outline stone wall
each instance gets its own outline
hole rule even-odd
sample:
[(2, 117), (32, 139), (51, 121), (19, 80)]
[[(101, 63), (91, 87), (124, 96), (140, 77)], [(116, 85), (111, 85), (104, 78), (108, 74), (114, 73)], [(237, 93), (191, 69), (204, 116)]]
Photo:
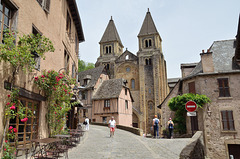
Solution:
[(197, 131), (192, 138), (189, 144), (185, 146), (185, 148), (181, 151), (180, 155), (180, 159), (204, 159), (205, 154), (204, 150), (203, 135), (202, 131)]
[[(143, 134), (143, 130), (138, 128), (130, 127), (121, 125), (117, 125), (117, 128), (120, 129), (127, 131), (128, 131), (137, 135), (142, 136)], [(93, 122), (90, 124), (94, 125), (107, 126), (109, 125), (105, 123), (101, 123)]]

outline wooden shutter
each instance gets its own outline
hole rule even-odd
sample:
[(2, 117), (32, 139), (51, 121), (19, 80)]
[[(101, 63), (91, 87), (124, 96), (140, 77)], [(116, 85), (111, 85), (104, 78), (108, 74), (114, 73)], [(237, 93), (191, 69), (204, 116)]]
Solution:
[(45, 0), (44, 6), (44, 10), (49, 13), (50, 11), (50, 0)]
[(222, 119), (223, 130), (229, 130), (233, 131), (235, 130), (233, 116), (233, 111), (225, 110), (226, 111), (221, 111)]
[(219, 87), (219, 97), (230, 97), (230, 95), (228, 83), (228, 78), (220, 78), (222, 79), (218, 79)]
[(190, 82), (192, 83), (188, 83), (189, 90), (189, 94), (190, 93), (196, 94), (195, 87), (195, 82)]

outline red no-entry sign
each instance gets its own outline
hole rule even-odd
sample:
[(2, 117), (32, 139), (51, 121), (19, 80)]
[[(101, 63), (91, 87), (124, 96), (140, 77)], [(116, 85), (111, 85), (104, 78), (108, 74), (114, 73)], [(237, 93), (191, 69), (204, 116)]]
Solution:
[(197, 104), (193, 101), (188, 101), (185, 106), (186, 110), (189, 112), (194, 112), (197, 108)]

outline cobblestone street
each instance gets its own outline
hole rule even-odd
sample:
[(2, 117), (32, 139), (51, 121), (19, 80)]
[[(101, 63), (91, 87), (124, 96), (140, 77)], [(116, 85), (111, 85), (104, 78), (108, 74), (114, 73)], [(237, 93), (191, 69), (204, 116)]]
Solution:
[(188, 143), (190, 139), (157, 139), (145, 138), (120, 129), (116, 129), (115, 136), (112, 138), (109, 137), (109, 130), (107, 127), (101, 126), (90, 125), (90, 131), (86, 132), (80, 144), (76, 147), (70, 150), (69, 151), (69, 159), (86, 159), (84, 158), (91, 159), (113, 159), (117, 158), (132, 159), (148, 159), (152, 158), (165, 159), (175, 159), (179, 158), (179, 154), (184, 147)]

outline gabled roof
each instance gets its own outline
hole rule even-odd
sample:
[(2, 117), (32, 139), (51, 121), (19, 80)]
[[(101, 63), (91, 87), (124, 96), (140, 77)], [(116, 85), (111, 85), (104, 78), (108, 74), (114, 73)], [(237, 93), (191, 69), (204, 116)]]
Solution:
[[(123, 53), (117, 58), (115, 62), (118, 63), (118, 62), (133, 61), (138, 61), (138, 57), (126, 49), (124, 52), (125, 53)], [(129, 59), (127, 59), (125, 58), (127, 54), (128, 56), (129, 54)]]
[(79, 80), (81, 85), (84, 83), (84, 79), (88, 79), (90, 80), (88, 84), (85, 86), (83, 87), (87, 88), (91, 88), (94, 87), (99, 78), (102, 73), (105, 73), (105, 68), (104, 66), (101, 66), (88, 70), (81, 72), (77, 75), (79, 75), (78, 78)]
[(153, 20), (150, 12), (148, 11), (146, 14), (145, 18), (140, 31), (138, 35), (138, 37), (141, 36), (155, 34), (159, 34), (157, 30)]
[(123, 46), (119, 36), (115, 25), (113, 19), (112, 21), (112, 16), (111, 18), (103, 35), (99, 43), (109, 42), (116, 41), (118, 42)]
[(127, 81), (125, 80), (121, 78), (122, 79), (112, 79), (103, 81), (103, 83), (101, 85), (98, 89), (94, 96), (92, 98), (93, 100), (106, 99), (110, 99), (117, 98), (119, 97), (121, 92), (123, 88), (127, 88), (129, 91), (129, 88), (124, 85), (126, 84), (123, 84)]

